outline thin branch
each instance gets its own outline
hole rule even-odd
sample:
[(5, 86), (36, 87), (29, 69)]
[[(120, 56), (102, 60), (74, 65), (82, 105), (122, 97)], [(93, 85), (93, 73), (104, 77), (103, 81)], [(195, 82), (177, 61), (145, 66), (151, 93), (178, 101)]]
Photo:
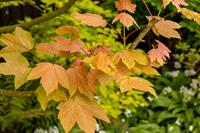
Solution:
[(136, 38), (132, 44), (131, 47), (131, 49), (135, 49), (137, 46), (142, 40), (151, 29), (159, 20), (154, 18), (147, 24), (147, 25), (143, 30)]
[(18, 1), (22, 1), (20, 0), (0, 0), (0, 2), (5, 2)]
[(60, 15), (66, 12), (77, 0), (71, 0), (66, 4), (64, 4), (64, 6), (57, 10), (50, 13), (44, 15), (40, 17), (33, 19), (29, 22), (24, 22), (20, 24), (12, 25), (8, 26), (0, 27), (0, 32), (10, 32), (14, 30), (16, 26), (19, 26), (25, 29), (27, 29), (33, 26), (34, 25), (44, 22), (50, 19), (55, 18), (55, 17)]
[(0, 96), (6, 96), (10, 97), (15, 96), (28, 97), (35, 96), (35, 92), (33, 91), (16, 91), (10, 90), (0, 89)]
[(146, 8), (150, 15), (151, 16), (153, 16), (148, 6), (145, 1), (146, 0), (143, 0), (143, 2)]

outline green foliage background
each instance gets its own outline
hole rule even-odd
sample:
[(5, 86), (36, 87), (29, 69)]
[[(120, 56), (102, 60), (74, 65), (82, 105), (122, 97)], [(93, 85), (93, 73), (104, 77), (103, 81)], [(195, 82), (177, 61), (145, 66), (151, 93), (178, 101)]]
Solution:
[[(97, 97), (95, 97), (112, 119), (112, 124), (108, 125), (99, 121), (99, 131), (106, 131), (106, 133), (124, 133), (127, 131), (131, 133), (200, 133), (200, 78), (199, 74), (200, 50), (200, 26), (195, 23), (190, 21), (179, 15), (171, 15), (170, 19), (178, 21), (183, 27), (179, 32), (182, 34), (182, 41), (172, 40), (166, 40), (166, 41), (173, 52), (172, 58), (167, 65), (160, 70), (162, 77), (150, 78), (154, 84), (159, 95), (159, 99), (155, 99), (149, 95), (134, 90), (124, 94), (118, 93), (119, 90), (114, 83), (110, 82), (108, 86), (104, 87), (97, 87)], [(46, 22), (33, 26), (30, 30), (37, 43), (51, 41), (51, 37), (55, 35), (55, 29), (62, 25), (75, 25), (80, 31), (80, 37), (85, 42), (87, 47), (92, 47), (104, 44), (111, 48), (114, 52), (120, 50), (122, 47), (120, 40), (115, 30), (108, 27), (102, 28), (93, 28), (82, 25), (71, 17), (70, 13), (75, 11), (82, 12), (88, 12), (100, 14), (106, 18), (111, 24), (113, 18), (117, 13), (114, 7), (114, 0), (99, 0), (94, 1), (90, 0), (82, 0), (72, 7), (68, 14), (64, 14)], [(60, 132), (64, 132), (56, 116), (57, 111), (55, 109), (57, 103), (51, 102), (49, 105), (47, 111), (43, 112), (35, 97), (6, 97), (0, 96), (0, 132), (7, 133), (11, 132), (16, 133), (22, 132), (29, 133), (36, 132), (36, 129), (40, 129), (44, 131), (48, 131), (50, 127), (56, 126)], [(137, 4), (137, 11), (134, 17), (140, 24), (144, 24), (148, 21), (144, 18), (147, 12), (144, 12), (144, 6), (140, 0), (134, 0), (133, 2)], [(43, 4), (41, 7), (44, 13), (53, 10), (51, 6), (53, 3), (58, 8), (62, 6), (62, 1), (58, 0), (42, 0)], [(0, 88), (11, 90), (13, 89), (13, 77), (0, 75)], [(150, 5), (152, 12), (156, 14), (160, 10), (161, 0), (147, 0), (147, 3)], [(19, 89), (23, 90), (35, 90), (40, 83), (33, 81), (35, 82), (30, 82)], [(188, 1), (191, 9), (200, 12), (199, 6), (200, 2), (199, 0), (194, 0), (192, 1)], [(24, 4), (24, 2), (8, 2), (0, 5), (0, 8), (13, 5)], [(169, 7), (161, 13), (163, 15), (176, 9)], [(150, 34), (149, 37), (145, 38), (146, 42), (150, 42), (155, 36)], [(121, 25), (117, 23), (116, 28), (121, 33)], [(77, 128), (75, 127), (72, 132), (82, 132)], [(28, 0), (27, 2), (34, 4), (31, 0)], [(24, 21), (30, 21), (29, 17)], [(134, 35), (129, 41), (133, 41)]]

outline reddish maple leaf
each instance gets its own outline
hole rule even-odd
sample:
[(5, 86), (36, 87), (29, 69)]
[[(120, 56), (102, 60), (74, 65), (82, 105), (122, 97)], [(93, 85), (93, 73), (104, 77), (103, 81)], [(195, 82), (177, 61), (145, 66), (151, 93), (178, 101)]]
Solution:
[(130, 15), (126, 13), (121, 13), (119, 14), (114, 18), (113, 23), (117, 21), (119, 21), (128, 29), (130, 29), (128, 28), (134, 24), (138, 27), (139, 27), (137, 23), (134, 18)]
[(89, 26), (93, 26), (95, 27), (100, 26), (105, 27), (107, 24), (106, 20), (103, 19), (103, 17), (97, 14), (88, 13), (82, 14), (75, 12), (76, 13), (72, 13), (72, 16), (76, 19), (80, 21), (82, 21), (80, 22)]
[(149, 51), (148, 54), (149, 57), (151, 62), (155, 62), (156, 61), (161, 65), (165, 64), (164, 63), (165, 60), (166, 62), (166, 57), (170, 58), (169, 54), (171, 51), (161, 42), (157, 40), (156, 41), (158, 44), (158, 48), (154, 48)]
[(134, 4), (132, 4), (130, 0), (119, 0), (115, 2), (115, 6), (119, 11), (126, 10), (132, 13), (134, 13), (136, 10), (136, 5)]

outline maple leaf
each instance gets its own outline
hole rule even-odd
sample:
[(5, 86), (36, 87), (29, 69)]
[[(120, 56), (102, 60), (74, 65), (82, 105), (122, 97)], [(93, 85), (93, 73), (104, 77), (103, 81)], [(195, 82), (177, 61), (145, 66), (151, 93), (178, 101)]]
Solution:
[(138, 68), (139, 68), (141, 72), (151, 76), (155, 75), (160, 76), (159, 72), (152, 66), (152, 64), (147, 65), (149, 66), (139, 66), (139, 65), (135, 67)]
[(119, 63), (120, 59), (122, 62), (122, 64), (123, 62), (125, 66), (126, 65), (128, 69), (130, 69), (134, 68), (135, 64), (137, 63), (141, 65), (146, 65), (148, 64), (148, 60), (147, 55), (143, 52), (145, 51), (139, 50), (126, 50), (119, 52), (114, 55), (112, 59), (114, 63), (115, 64)]
[(127, 10), (128, 11), (132, 13), (134, 13), (136, 10), (136, 5), (131, 3), (131, 1), (129, 0), (119, 0), (115, 2), (115, 6), (118, 10), (119, 11)]
[(196, 23), (200, 25), (200, 13), (192, 11), (188, 9), (184, 8), (183, 7), (180, 11), (185, 17), (191, 20), (194, 20)]
[(47, 62), (43, 62), (38, 64), (37, 65), (37, 66), (31, 70), (31, 71), (28, 77), (28, 80), (32, 80), (37, 79), (41, 77), (40, 83), (41, 83), (47, 95), (47, 96), (57, 89), (59, 84), (63, 86), (63, 87), (68, 86), (68, 78), (66, 74), (65, 75), (65, 70), (62, 66), (55, 64), (54, 64)]
[(137, 23), (134, 18), (130, 15), (126, 13), (121, 13), (117, 15), (114, 19), (112, 23), (117, 22), (115, 21), (119, 21), (128, 29), (130, 29), (128, 28), (134, 24), (138, 27), (139, 27)]
[(82, 24), (85, 24), (89, 26), (93, 26), (95, 27), (100, 26), (105, 27), (107, 24), (106, 20), (103, 19), (103, 17), (97, 14), (87, 13), (82, 14), (75, 12), (76, 13), (72, 13), (72, 16), (76, 19), (80, 21), (81, 21)]
[(31, 38), (31, 34), (19, 27), (16, 27), (14, 32), (13, 34), (9, 33), (8, 34), (4, 34), (0, 37), (0, 41), (6, 45), (7, 47), (11, 48), (16, 51), (21, 52), (26, 52), (32, 49), (34, 45), (34, 42), (32, 36)]
[(37, 44), (36, 48), (39, 53), (47, 54), (52, 55), (60, 56), (63, 57), (67, 57), (72, 53), (77, 53), (84, 52), (82, 51), (86, 48), (84, 48), (82, 43), (79, 40), (75, 39), (67, 39), (63, 37), (54, 37), (55, 42), (51, 43), (43, 43)]
[(94, 91), (96, 84), (96, 79), (97, 73), (94, 71), (93, 70), (89, 71), (88, 70), (85, 65), (81, 62), (79, 63), (75, 63), (75, 65), (73, 67), (66, 70), (66, 74), (68, 78), (68, 83), (66, 87), (65, 85), (66, 90), (67, 88), (71, 97), (79, 90), (80, 93), (90, 97), (93, 96)]
[(163, 4), (165, 9), (166, 7), (166, 6), (170, 4), (171, 1), (172, 3), (172, 4), (178, 8), (182, 5), (183, 6), (188, 6), (188, 4), (189, 3), (185, 2), (185, 0), (163, 0)]
[(17, 89), (21, 86), (27, 81), (27, 77), (31, 69), (29, 66), (29, 64), (25, 57), (20, 54), (21, 53), (14, 52), (10, 52), (10, 50), (13, 51), (7, 47), (4, 47), (0, 52), (0, 57), (2, 57), (4, 58), (6, 62), (0, 64), (0, 73), (6, 75), (14, 75), (15, 77), (14, 81), (15, 87), (15, 89)]
[(164, 63), (165, 60), (166, 62), (166, 57), (170, 58), (170, 57), (169, 53), (171, 52), (163, 43), (157, 40), (156, 41), (158, 44), (158, 48), (154, 48), (149, 51), (148, 54), (149, 57), (151, 62), (155, 62), (156, 61), (161, 65), (165, 64)]
[(83, 61), (91, 66), (92, 69), (101, 70), (101, 71), (106, 73), (107, 74), (112, 75), (115, 70), (115, 66), (114, 65), (110, 59), (109, 56), (104, 53), (101, 52), (97, 54), (97, 55), (89, 57), (86, 57)]
[(37, 100), (38, 100), (40, 104), (42, 109), (45, 111), (48, 104), (48, 101), (49, 103), (52, 99), (53, 100), (57, 102), (63, 101), (67, 99), (67, 96), (66, 96), (64, 91), (60, 88), (59, 88), (54, 91), (49, 95), (47, 96), (45, 91), (41, 86), (36, 90), (37, 96)]
[[(176, 31), (176, 29), (180, 29), (182, 27), (177, 23), (169, 20), (165, 20), (162, 18), (153, 16), (155, 17), (155, 18), (159, 20), (153, 27), (153, 29), (152, 27), (154, 33), (158, 36), (161, 35), (167, 38), (174, 38), (181, 39), (181, 38), (180, 34)], [(152, 17), (147, 17), (150, 22), (152, 19)]]
[(75, 26), (71, 26), (67, 25), (65, 26), (61, 26), (56, 29), (56, 33), (61, 35), (66, 34), (72, 34), (74, 38), (79, 38), (79, 31)]
[(153, 84), (148, 81), (148, 80), (138, 77), (131, 77), (124, 79), (119, 82), (119, 86), (121, 91), (124, 92), (128, 91), (132, 89), (140, 90), (141, 91), (148, 92), (155, 96), (156, 98), (157, 96), (157, 95), (155, 91), (152, 87), (153, 87)]
[(73, 127), (75, 124), (76, 123), (79, 125), (80, 129), (81, 129), (87, 133), (94, 133), (95, 131), (96, 126), (96, 122), (95, 118), (97, 118), (107, 122), (110, 122), (109, 119), (104, 112), (103, 109), (92, 100), (82, 95), (78, 94), (79, 95), (76, 95), (72, 98), (60, 103), (57, 108), (59, 109), (58, 117), (65, 131), (65, 132), (69, 132)]

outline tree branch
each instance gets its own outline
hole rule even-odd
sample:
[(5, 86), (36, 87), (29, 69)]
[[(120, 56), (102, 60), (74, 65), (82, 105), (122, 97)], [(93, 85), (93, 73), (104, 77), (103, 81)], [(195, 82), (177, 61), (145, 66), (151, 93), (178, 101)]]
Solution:
[(12, 25), (8, 26), (0, 27), (0, 32), (10, 32), (14, 30), (16, 26), (19, 26), (25, 29), (27, 29), (33, 26), (34, 25), (38, 24), (53, 18), (62, 14), (66, 12), (77, 0), (70, 0), (69, 2), (64, 5), (64, 6), (57, 10), (52, 12), (40, 17), (33, 19), (29, 22), (24, 22), (20, 24)]
[(35, 96), (35, 92), (33, 91), (16, 91), (10, 90), (0, 89), (0, 96), (9, 96), (9, 97), (13, 96), (17, 96), (28, 97)]
[(143, 39), (146, 35), (151, 29), (159, 20), (154, 18), (153, 18), (141, 32), (136, 38), (133, 42), (131, 46), (131, 49), (135, 49), (137, 46)]

